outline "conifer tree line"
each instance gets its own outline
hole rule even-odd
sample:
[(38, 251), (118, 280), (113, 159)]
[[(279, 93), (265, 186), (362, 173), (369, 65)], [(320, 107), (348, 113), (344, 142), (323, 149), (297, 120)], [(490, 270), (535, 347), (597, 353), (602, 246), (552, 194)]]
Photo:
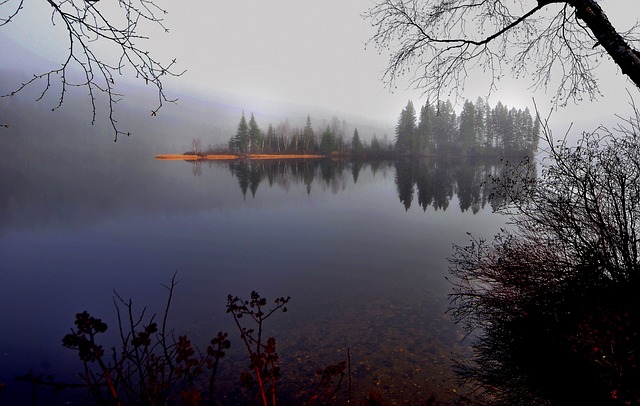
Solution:
[(421, 107), (418, 116), (411, 100), (401, 112), (396, 128), (396, 136), (395, 151), (405, 155), (439, 155), (493, 156), (531, 155), (537, 150), (540, 128), (539, 120), (533, 118), (528, 108), (522, 110), (508, 107), (499, 102), (492, 109), (481, 97), (474, 103), (466, 100), (459, 115), (456, 114), (450, 101), (440, 101), (435, 105), (428, 103)]
[(426, 103), (417, 115), (412, 101), (408, 102), (399, 117), (395, 132), (395, 145), (390, 144), (385, 138), (381, 139), (374, 134), (370, 142), (362, 139), (357, 128), (348, 136), (346, 122), (335, 117), (323, 128), (314, 129), (309, 114), (303, 128), (293, 128), (286, 118), (276, 125), (270, 124), (265, 132), (259, 127), (253, 113), (247, 119), (243, 111), (234, 135), (228, 140), (228, 149), (235, 153), (253, 153), (276, 154), (288, 153), (301, 154), (346, 155), (357, 157), (390, 157), (397, 154), (416, 156), (512, 156), (531, 155), (537, 150), (540, 127), (539, 120), (533, 118), (528, 108), (522, 109), (508, 108), (499, 101), (492, 109), (482, 98), (478, 98), (475, 104), (466, 99), (459, 116), (454, 110), (451, 102)]
[(362, 156), (388, 153), (393, 150), (393, 145), (384, 139), (380, 139), (374, 134), (370, 142), (362, 140), (356, 127), (352, 135), (347, 135), (347, 123), (335, 117), (322, 129), (314, 129), (309, 114), (303, 128), (292, 128), (288, 120), (283, 120), (275, 126), (270, 123), (265, 133), (258, 125), (252, 112), (248, 121), (243, 111), (235, 133), (228, 141), (228, 149), (235, 153), (257, 153), (272, 154), (293, 153), (297, 154), (348, 155)]

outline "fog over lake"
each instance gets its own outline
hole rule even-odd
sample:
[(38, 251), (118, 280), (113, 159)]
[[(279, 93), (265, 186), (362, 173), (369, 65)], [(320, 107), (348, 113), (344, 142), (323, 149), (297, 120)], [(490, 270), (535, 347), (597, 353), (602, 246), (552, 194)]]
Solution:
[(84, 310), (107, 321), (111, 340), (115, 332), (114, 289), (124, 298), (133, 298), (136, 308), (161, 313), (167, 292), (163, 287), (177, 270), (178, 284), (168, 322), (180, 333), (187, 331), (195, 343), (203, 346), (219, 330), (229, 331), (233, 350), (222, 362), (220, 391), (227, 394), (231, 405), (240, 391), (236, 376), (245, 365), (240, 340), (224, 307), (228, 293), (246, 298), (253, 289), (268, 298), (291, 296), (288, 313), (275, 315), (267, 324), (268, 332), (277, 338), (283, 377), (281, 397), (295, 403), (305, 398), (304, 388), (317, 369), (346, 359), (347, 349), (351, 355), (354, 396), (359, 397), (376, 388), (389, 399), (446, 398), (456, 386), (450, 367), (450, 356), (467, 351), (462, 332), (445, 313), (451, 286), (445, 279), (453, 243), (466, 244), (469, 233), (490, 238), (506, 220), (492, 213), (485, 181), (488, 173), (500, 171), (501, 162), (451, 161), (427, 161), (410, 169), (403, 161), (355, 163), (350, 161), (281, 161), (201, 164), (153, 159), (158, 148), (147, 138), (108, 144), (84, 134), (72, 133), (36, 136), (15, 129), (0, 140), (4, 157), (0, 164), (0, 258), (0, 308), (7, 309), (0, 322), (0, 381), (6, 383), (5, 398), (29, 403), (29, 385), (13, 382), (13, 376), (29, 372), (51, 374), (57, 379), (69, 379), (83, 368), (75, 353), (62, 347), (61, 338), (70, 331), (76, 313)]
[[(264, 405), (357, 404), (411, 405), (513, 404), (640, 404), (638, 272), (638, 156), (637, 67), (640, 2), (468, 2), (342, 1), (216, 2), (196, 0), (189, 3), (68, 1), (34, 2), (5, 0), (0, 15), (0, 47), (7, 56), (0, 73), (0, 405), (163, 404), (258, 405), (257, 385), (246, 389), (247, 376), (258, 381)], [(270, 304), (287, 304), (284, 313), (254, 306), (258, 291)], [(322, 384), (331, 369), (341, 380), (334, 393)], [(255, 331), (242, 329), (267, 314), (269, 319)], [(509, 173), (508, 163), (526, 163)]]

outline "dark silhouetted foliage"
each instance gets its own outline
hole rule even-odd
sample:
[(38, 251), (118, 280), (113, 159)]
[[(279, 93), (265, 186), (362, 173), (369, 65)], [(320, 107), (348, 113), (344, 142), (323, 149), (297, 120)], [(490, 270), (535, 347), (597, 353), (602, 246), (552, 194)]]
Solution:
[(490, 242), (474, 239), (469, 246), (457, 246), (451, 260), (451, 272), (455, 277), (451, 311), (454, 319), (464, 324), (469, 332), (477, 331), (475, 358), (459, 362), (460, 376), (475, 386), (475, 396), (484, 403), (509, 405), (552, 404), (640, 404), (640, 359), (637, 349), (640, 344), (640, 302), (637, 297), (640, 280), (640, 239), (640, 145), (638, 141), (640, 117), (636, 116), (623, 123), (614, 134), (605, 128), (584, 135), (575, 147), (568, 146), (565, 140), (555, 143), (545, 127), (549, 157), (542, 164), (542, 176), (536, 179), (528, 176), (536, 164), (528, 161), (512, 166), (507, 177), (493, 179), (497, 194), (503, 203), (498, 210), (511, 217), (512, 229), (503, 231)]

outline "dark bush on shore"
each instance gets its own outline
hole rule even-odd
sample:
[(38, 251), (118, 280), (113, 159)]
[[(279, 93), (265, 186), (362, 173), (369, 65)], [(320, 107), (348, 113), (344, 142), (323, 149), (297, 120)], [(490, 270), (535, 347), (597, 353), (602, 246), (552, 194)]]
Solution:
[(584, 135), (575, 147), (568, 146), (565, 141), (555, 143), (545, 127), (549, 156), (542, 163), (542, 176), (537, 179), (525, 175), (534, 169), (535, 163), (526, 161), (512, 167), (510, 176), (492, 181), (503, 204), (496, 209), (510, 217), (513, 228), (509, 231), (504, 230), (490, 242), (475, 239), (467, 246), (458, 246), (450, 260), (454, 286), (451, 314), (470, 331), (476, 331), (475, 358), (458, 362), (458, 371), (463, 380), (474, 385), (476, 400), (491, 404), (640, 404), (640, 356), (637, 350), (640, 346), (640, 302), (637, 297), (640, 280), (640, 167), (639, 118), (636, 114), (612, 132), (604, 128)]

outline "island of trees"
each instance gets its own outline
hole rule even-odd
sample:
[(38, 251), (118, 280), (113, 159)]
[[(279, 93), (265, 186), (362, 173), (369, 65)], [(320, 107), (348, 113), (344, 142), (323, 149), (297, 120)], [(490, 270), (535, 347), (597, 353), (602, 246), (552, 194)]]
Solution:
[(292, 128), (286, 119), (277, 125), (269, 124), (266, 131), (260, 128), (252, 112), (248, 120), (243, 112), (234, 135), (230, 137), (227, 145), (204, 149), (199, 138), (193, 141), (191, 150), (182, 155), (158, 155), (158, 159), (214, 159), (317, 158), (326, 157), (377, 158), (417, 157), (470, 156), (495, 157), (532, 155), (537, 149), (540, 129), (538, 120), (533, 118), (528, 108), (523, 109), (509, 108), (499, 101), (492, 109), (481, 97), (475, 103), (466, 100), (458, 115), (449, 101), (423, 105), (418, 116), (411, 100), (400, 114), (395, 131), (395, 142), (388, 141), (386, 134), (381, 140), (375, 133), (368, 140), (361, 137), (356, 127), (349, 139), (346, 133), (346, 122), (335, 118), (324, 128), (314, 129), (309, 115), (303, 128)]

